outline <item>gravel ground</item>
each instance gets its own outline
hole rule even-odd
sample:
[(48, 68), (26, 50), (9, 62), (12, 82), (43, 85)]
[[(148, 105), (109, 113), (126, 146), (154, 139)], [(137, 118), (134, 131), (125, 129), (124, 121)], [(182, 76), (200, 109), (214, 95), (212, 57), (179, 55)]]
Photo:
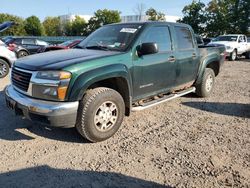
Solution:
[(0, 79), (0, 187), (91, 187), (95, 188), (108, 187), (250, 187), (250, 61), (243, 60), (235, 62), (226, 62), (222, 73), (217, 77), (215, 90), (212, 96), (206, 99), (198, 98), (193, 94), (169, 102), (144, 111), (134, 113), (124, 121), (123, 126), (115, 136), (105, 142), (92, 144), (81, 138), (75, 129), (52, 129), (15, 117), (13, 113), (6, 108), (2, 89), (8, 84), (8, 79)]

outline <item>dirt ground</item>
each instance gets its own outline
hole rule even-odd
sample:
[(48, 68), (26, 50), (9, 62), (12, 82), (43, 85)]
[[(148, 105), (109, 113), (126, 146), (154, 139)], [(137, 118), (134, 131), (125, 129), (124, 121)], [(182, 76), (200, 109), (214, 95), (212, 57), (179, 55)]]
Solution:
[(52, 129), (15, 117), (13, 113), (5, 107), (3, 88), (9, 83), (7, 78), (0, 80), (0, 187), (90, 187), (94, 188), (113, 187), (250, 187), (250, 61), (242, 60), (235, 62), (226, 62), (222, 73), (217, 77), (215, 90), (211, 97), (204, 99), (198, 98), (192, 94), (146, 110), (134, 113), (130, 117), (126, 118), (119, 132), (113, 138), (101, 143), (91, 144), (79, 136), (75, 129)]

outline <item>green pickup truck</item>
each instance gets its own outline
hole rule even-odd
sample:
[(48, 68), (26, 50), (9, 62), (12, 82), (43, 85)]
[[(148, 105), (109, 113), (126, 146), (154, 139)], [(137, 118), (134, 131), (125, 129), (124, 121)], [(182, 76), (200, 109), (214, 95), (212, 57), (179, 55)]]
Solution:
[(33, 121), (44, 123), (50, 126), (61, 127), (75, 127), (81, 135), (92, 142), (98, 142), (108, 139), (116, 133), (122, 123), (124, 116), (129, 116), (131, 111), (137, 111), (145, 109), (195, 91), (198, 96), (205, 97), (209, 96), (213, 89), (216, 77), (219, 73), (225, 58), (225, 46), (212, 47), (198, 46), (192, 28), (188, 25), (176, 23), (158, 22), (140, 22), (136, 23), (122, 23), (103, 26), (89, 36), (74, 49), (49, 52), (30, 56), (20, 59), (15, 62), (11, 72), (11, 84), (5, 88), (6, 105), (17, 113)]

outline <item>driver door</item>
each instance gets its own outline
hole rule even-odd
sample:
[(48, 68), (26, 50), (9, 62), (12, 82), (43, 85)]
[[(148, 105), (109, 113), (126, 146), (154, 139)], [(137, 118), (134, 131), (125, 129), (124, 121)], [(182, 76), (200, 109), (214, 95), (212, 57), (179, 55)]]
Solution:
[(148, 28), (144, 31), (139, 39), (139, 43), (137, 45), (144, 43), (155, 43), (158, 45), (159, 53), (146, 55), (139, 57), (136, 55), (134, 55), (134, 62), (133, 60), (134, 68), (134, 72), (133, 76), (134, 82), (134, 96), (135, 100), (149, 96), (154, 95), (171, 88), (175, 85), (176, 71), (176, 64), (173, 55), (172, 42), (169, 27), (166, 25), (161, 25), (157, 26), (152, 26)]

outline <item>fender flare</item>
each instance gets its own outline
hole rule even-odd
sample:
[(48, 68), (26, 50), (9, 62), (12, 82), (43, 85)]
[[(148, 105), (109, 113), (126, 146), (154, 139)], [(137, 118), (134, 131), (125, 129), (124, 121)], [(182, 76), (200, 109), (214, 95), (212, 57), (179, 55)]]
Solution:
[(129, 96), (132, 96), (131, 89), (131, 80), (128, 70), (126, 66), (121, 64), (113, 64), (103, 67), (101, 67), (85, 72), (78, 76), (71, 87), (71, 90), (68, 95), (68, 99), (71, 101), (81, 100), (84, 95), (86, 91), (91, 85), (100, 81), (112, 78), (122, 78), (126, 80), (129, 91)]
[(195, 84), (197, 84), (201, 83), (202, 77), (205, 71), (205, 68), (210, 64), (216, 62), (218, 62), (219, 68), (220, 70), (220, 59), (217, 58), (220, 57), (220, 54), (216, 53), (212, 53), (214, 54), (210, 54), (207, 56), (205, 58), (202, 62), (200, 66), (196, 81), (195, 80)]

